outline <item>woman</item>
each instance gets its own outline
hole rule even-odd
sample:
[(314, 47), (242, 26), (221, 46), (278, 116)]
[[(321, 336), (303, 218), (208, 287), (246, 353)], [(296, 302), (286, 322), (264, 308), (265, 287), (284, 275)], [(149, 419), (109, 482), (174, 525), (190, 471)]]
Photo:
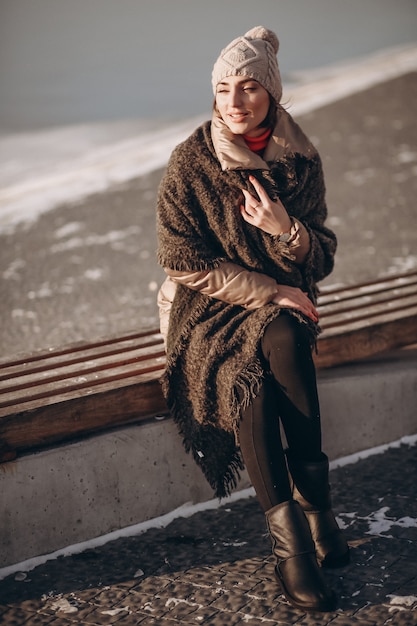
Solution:
[[(321, 163), (317, 151), (281, 105), (282, 88), (276, 56), (279, 44), (275, 33), (259, 26), (231, 42), (221, 53), (213, 68), (212, 83), (215, 99), (212, 120), (202, 125), (172, 153), (158, 196), (158, 258), (168, 277), (158, 295), (161, 314), (161, 330), (166, 339), (167, 363), (163, 386), (168, 405), (183, 437), (186, 449), (191, 452), (218, 496), (223, 497), (235, 486), (240, 470), (245, 466), (265, 515), (277, 562), (275, 572), (283, 593), (293, 605), (304, 610), (334, 610), (335, 595), (327, 588), (320, 567), (345, 565), (350, 554), (331, 510), (328, 480), (328, 460), (321, 450), (320, 414), (312, 352), (317, 334), (316, 283), (332, 271), (337, 238), (324, 224), (327, 213)], [(284, 452), (280, 432), (281, 421), (289, 448)]]

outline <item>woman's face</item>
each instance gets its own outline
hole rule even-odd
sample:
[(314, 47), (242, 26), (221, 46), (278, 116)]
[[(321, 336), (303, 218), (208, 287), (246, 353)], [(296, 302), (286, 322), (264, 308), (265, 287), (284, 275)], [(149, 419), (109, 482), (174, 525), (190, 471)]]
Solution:
[(243, 134), (255, 137), (264, 131), (260, 125), (265, 119), (268, 113), (270, 102), (269, 94), (267, 90), (256, 81), (247, 77), (237, 76), (230, 76), (222, 80), (217, 86), (215, 100), (220, 115), (233, 134)]

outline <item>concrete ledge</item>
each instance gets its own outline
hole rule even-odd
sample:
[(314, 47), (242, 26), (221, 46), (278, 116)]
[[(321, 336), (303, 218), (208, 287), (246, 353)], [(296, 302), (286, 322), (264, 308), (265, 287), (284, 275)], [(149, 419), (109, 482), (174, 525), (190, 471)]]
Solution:
[(168, 419), (124, 428), (22, 457), (0, 466), (0, 491), (2, 495), (2, 505), (0, 513), (0, 568), (39, 555), (162, 515), (189, 501), (200, 502), (211, 499), (213, 492), (191, 458), (183, 449), (181, 439), (172, 420)]
[(334, 367), (326, 370), (320, 370), (318, 374), (318, 383), (323, 425), (323, 446), (331, 460), (363, 450), (389, 443), (405, 436), (417, 433), (417, 347), (413, 347), (393, 351), (347, 366)]
[[(40, 555), (163, 515), (188, 502), (198, 503), (213, 499), (212, 491), (190, 457), (184, 452), (180, 438), (171, 420), (156, 420), (150, 423), (123, 428), (74, 443), (22, 457), (0, 466), (0, 490), (2, 497), (0, 516), (0, 568)], [(324, 447), (329, 457), (333, 459), (387, 443), (417, 432), (417, 349), (396, 351), (368, 361), (319, 372), (319, 390), (323, 417)], [(239, 489), (249, 487), (248, 479), (244, 473)]]

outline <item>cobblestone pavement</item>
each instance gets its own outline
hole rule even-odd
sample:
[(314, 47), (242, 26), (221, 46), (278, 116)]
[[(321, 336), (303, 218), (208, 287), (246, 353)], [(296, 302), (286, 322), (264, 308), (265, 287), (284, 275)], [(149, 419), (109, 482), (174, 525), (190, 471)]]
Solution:
[(330, 624), (334, 626), (417, 626), (417, 469), (416, 446), (410, 442), (331, 471), (331, 480), (335, 511), (352, 548), (352, 563), (341, 570), (326, 571), (326, 579), (339, 595), (339, 606), (334, 613), (304, 613), (291, 607), (282, 597), (274, 579), (269, 539), (266, 534), (263, 515), (255, 499), (250, 498), (227, 504), (217, 509), (199, 512), (188, 518), (177, 518), (164, 529), (152, 529), (138, 536), (119, 539), (83, 553), (51, 560), (33, 570), (12, 575), (0, 582), (0, 623), (6, 626), (31, 626), (37, 624), (56, 626), (116, 624), (120, 626), (173, 626), (177, 624), (233, 625), (244, 624), (319, 626)]

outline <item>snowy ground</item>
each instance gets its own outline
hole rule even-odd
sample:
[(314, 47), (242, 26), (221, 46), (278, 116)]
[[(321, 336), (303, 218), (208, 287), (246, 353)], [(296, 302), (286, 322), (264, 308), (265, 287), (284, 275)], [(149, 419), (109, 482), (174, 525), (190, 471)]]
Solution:
[[(159, 326), (155, 294), (164, 274), (156, 262), (155, 204), (157, 187), (171, 148), (194, 128), (199, 119), (175, 122), (167, 120), (158, 128), (145, 129), (143, 121), (62, 129), (40, 134), (3, 138), (0, 201), (1, 332), (0, 356), (8, 360), (12, 355), (134, 330)], [(335, 67), (302, 77), (284, 96), (298, 121), (317, 146), (323, 159), (328, 194), (329, 226), (335, 230), (339, 241), (335, 269), (325, 284), (353, 283), (389, 273), (417, 268), (417, 237), (415, 199), (417, 192), (417, 143), (414, 104), (417, 94), (417, 45), (375, 55), (354, 64)]]

